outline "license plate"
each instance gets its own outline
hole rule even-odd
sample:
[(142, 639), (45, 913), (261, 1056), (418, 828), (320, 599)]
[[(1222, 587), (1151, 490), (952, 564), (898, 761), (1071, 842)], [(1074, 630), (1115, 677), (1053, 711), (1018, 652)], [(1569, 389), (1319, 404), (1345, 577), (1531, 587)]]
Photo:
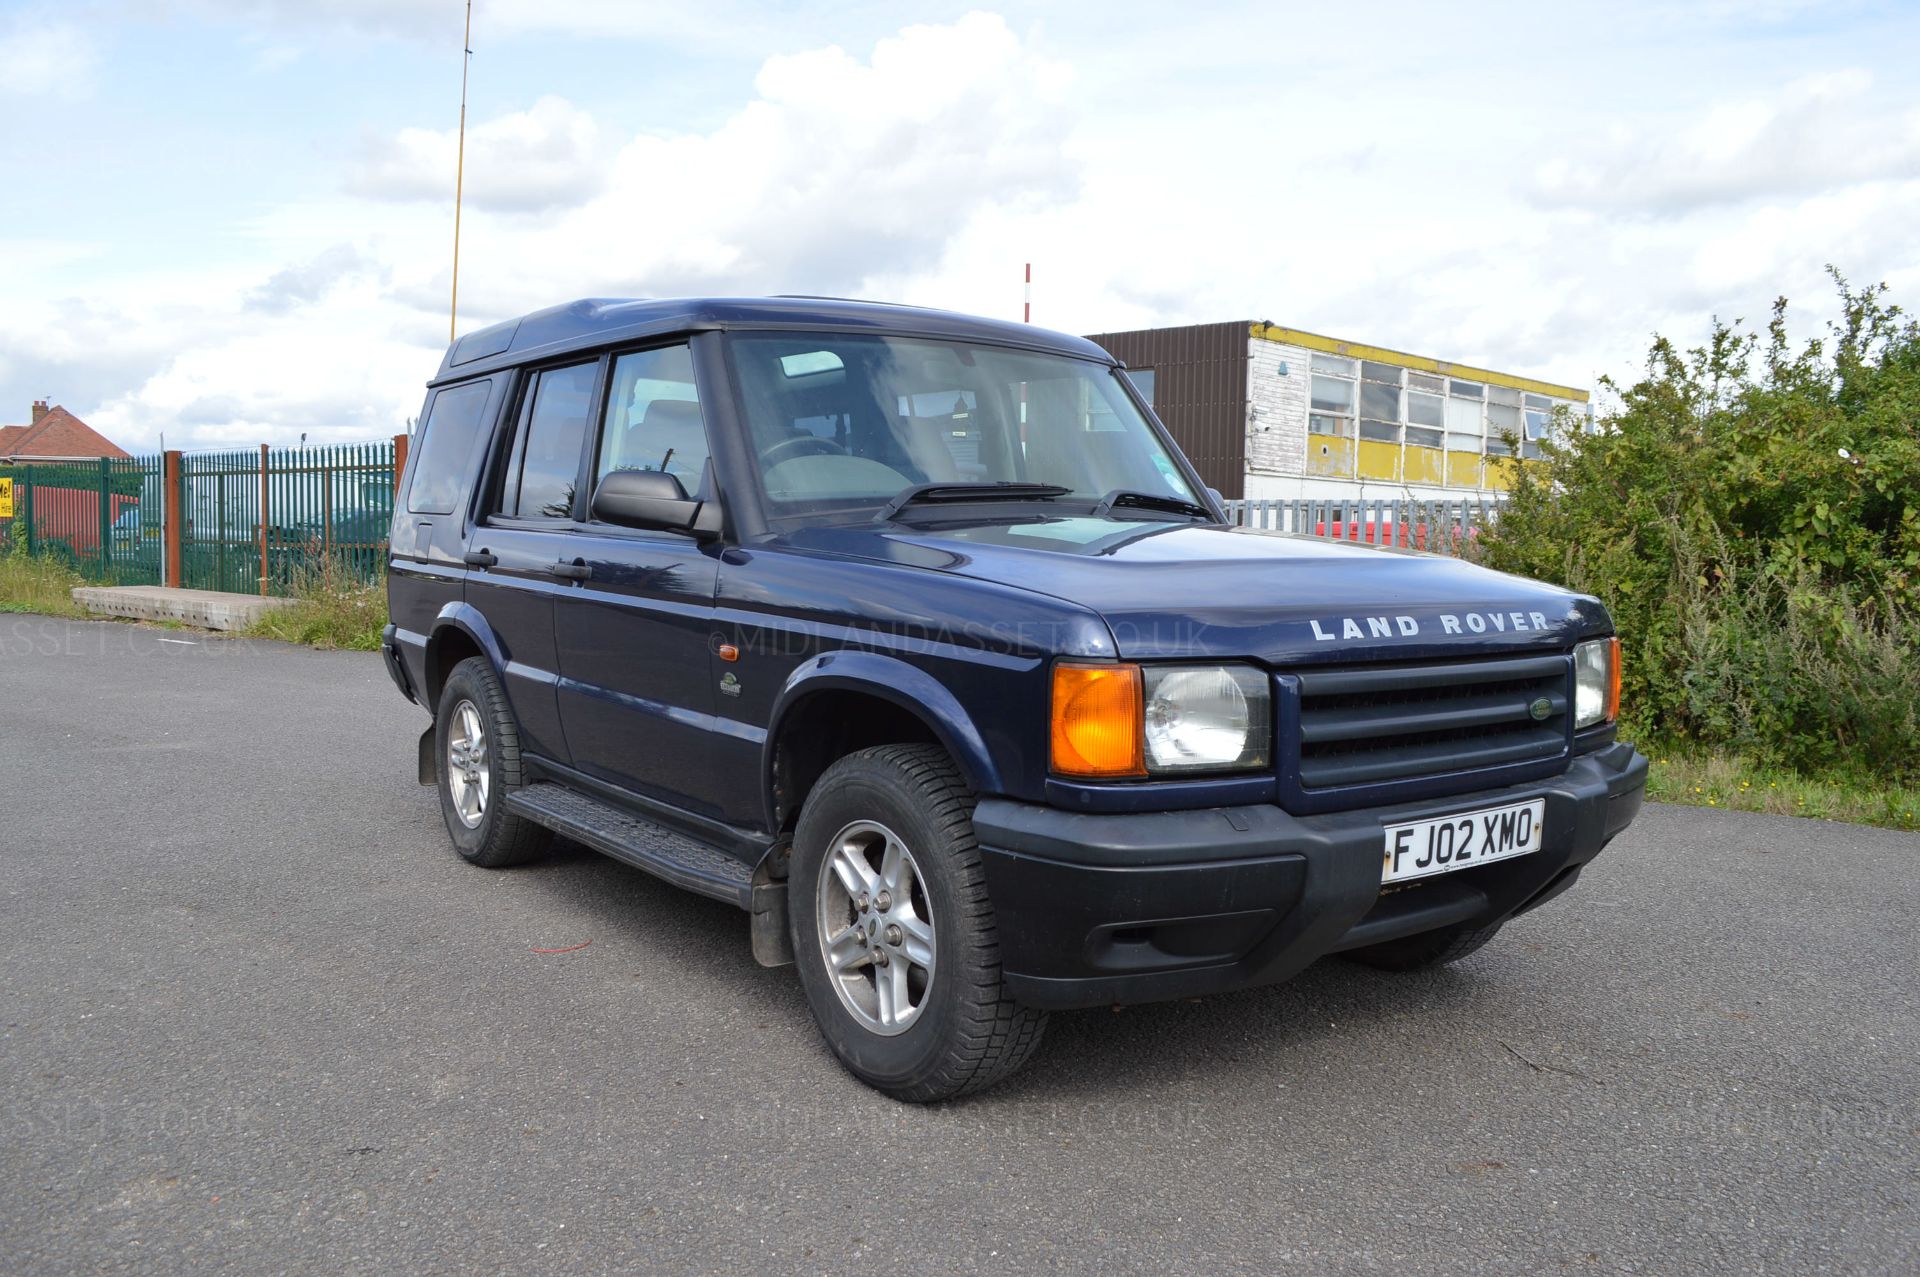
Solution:
[(1459, 870), (1540, 850), (1543, 844), (1544, 799), (1535, 799), (1527, 802), (1455, 814), (1450, 816), (1385, 826), (1383, 882), (1403, 881)]

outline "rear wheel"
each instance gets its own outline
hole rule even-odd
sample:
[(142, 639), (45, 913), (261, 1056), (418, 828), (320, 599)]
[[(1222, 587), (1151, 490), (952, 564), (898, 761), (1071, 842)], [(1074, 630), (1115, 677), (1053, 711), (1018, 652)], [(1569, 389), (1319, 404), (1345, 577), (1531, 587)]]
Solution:
[(459, 663), (449, 675), (436, 708), (437, 785), (446, 825), (458, 852), (471, 863), (490, 868), (520, 864), (544, 854), (552, 840), (549, 830), (503, 810), (503, 797), (522, 783), (519, 734), (503, 690), (484, 657), (472, 657)]
[(810, 792), (796, 831), (788, 891), (791, 938), (803, 987), (827, 1044), (852, 1074), (902, 1101), (936, 1101), (983, 1089), (1017, 1069), (1039, 1044), (1046, 1015), (1019, 1005), (1007, 994), (1000, 971), (997, 933), (971, 822), (974, 798), (942, 749), (924, 745), (886, 745), (854, 753), (831, 766)]
[(1475, 928), (1464, 924), (1435, 930), (1350, 951), (1342, 955), (1354, 961), (1380, 969), (1392, 971), (1413, 971), (1446, 965), (1478, 951), (1498, 933), (1502, 924), (1496, 923), (1490, 926)]

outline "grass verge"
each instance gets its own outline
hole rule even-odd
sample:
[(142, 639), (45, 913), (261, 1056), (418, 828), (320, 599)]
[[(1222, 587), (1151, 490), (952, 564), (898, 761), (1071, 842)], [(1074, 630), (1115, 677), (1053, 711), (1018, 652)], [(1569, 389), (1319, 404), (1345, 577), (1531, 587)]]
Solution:
[(23, 553), (0, 554), (0, 612), (41, 614), (66, 617), (80, 617), (86, 614), (72, 599), (71, 590), (86, 583), (82, 578), (57, 560), (28, 556)]
[(1889, 783), (1885, 778), (1837, 775), (1813, 776), (1735, 756), (1703, 755), (1657, 746), (1647, 751), (1652, 761), (1648, 791), (1650, 800), (1723, 809), (1801, 816), (1920, 832), (1920, 788)]
[(388, 620), (385, 582), (366, 583), (327, 569), (310, 574), (295, 585), (293, 606), (268, 611), (246, 631), (247, 636), (276, 639), (322, 649), (373, 651), (380, 648), (382, 630)]

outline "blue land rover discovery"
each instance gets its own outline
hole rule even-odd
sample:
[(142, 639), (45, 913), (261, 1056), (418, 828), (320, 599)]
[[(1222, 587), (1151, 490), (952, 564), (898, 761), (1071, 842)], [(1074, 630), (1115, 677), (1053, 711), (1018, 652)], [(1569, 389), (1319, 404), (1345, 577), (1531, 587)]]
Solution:
[(747, 912), (754, 956), (771, 966), (793, 961), (826, 1042), (854, 1075), (903, 1100), (936, 1100), (989, 1086), (1035, 1050), (1048, 1010), (1214, 993), (1282, 979), (1330, 952), (1401, 971), (1454, 960), (1485, 944), (1505, 921), (1562, 893), (1641, 807), (1647, 761), (1615, 735), (1620, 659), (1609, 616), (1597, 600), (1444, 558), (1234, 528), (1112, 358), (1087, 341), (1034, 328), (921, 309), (816, 299), (581, 301), (463, 336), (432, 381), (392, 529), (385, 660), (400, 690), (434, 716), (417, 754), (459, 854), (485, 868), (526, 862), (559, 834)]

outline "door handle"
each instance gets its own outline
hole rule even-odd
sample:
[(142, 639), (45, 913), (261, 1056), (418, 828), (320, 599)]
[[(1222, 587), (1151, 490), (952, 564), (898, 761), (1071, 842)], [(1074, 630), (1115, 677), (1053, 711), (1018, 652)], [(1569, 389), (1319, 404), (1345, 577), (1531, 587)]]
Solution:
[(464, 561), (469, 567), (486, 568), (496, 565), (498, 561), (498, 557), (484, 549), (467, 551), (463, 556)]
[(575, 562), (558, 562), (546, 568), (547, 572), (557, 577), (574, 581), (585, 581), (591, 577), (592, 569), (587, 563), (577, 561)]

